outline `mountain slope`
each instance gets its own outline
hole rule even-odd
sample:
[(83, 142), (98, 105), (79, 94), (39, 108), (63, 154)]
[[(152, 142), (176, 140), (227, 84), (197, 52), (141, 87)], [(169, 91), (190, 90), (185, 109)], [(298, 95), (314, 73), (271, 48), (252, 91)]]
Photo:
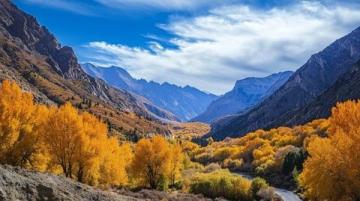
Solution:
[(119, 67), (111, 67), (107, 68), (94, 66), (94, 65), (88, 63), (81, 66), (91, 76), (103, 79), (109, 84), (117, 88), (126, 90), (140, 95), (145, 97), (154, 103), (154, 104), (171, 112), (183, 121), (189, 120), (204, 111), (211, 101), (215, 100), (217, 98), (215, 95), (206, 93), (189, 86), (181, 87), (167, 83), (160, 84), (152, 81), (148, 82), (142, 79), (140, 80), (135, 79), (125, 70)]
[(197, 121), (210, 123), (219, 118), (241, 112), (258, 103), (263, 99), (271, 94), (285, 83), (288, 79), (291, 76), (292, 72), (288, 71), (275, 74), (262, 78), (248, 78), (237, 81), (233, 89), (210, 104), (205, 112), (192, 120)]
[(0, 0), (0, 80), (7, 79), (13, 80), (19, 83), (23, 89), (27, 90), (33, 93), (37, 101), (44, 102), (50, 104), (54, 103), (59, 104), (69, 101), (80, 108), (90, 112), (101, 118), (109, 124), (115, 130), (119, 132), (126, 132), (135, 130), (145, 132), (155, 132), (168, 133), (167, 129), (162, 123), (150, 120), (157, 116), (164, 118), (173, 118), (168, 113), (154, 106), (152, 112), (145, 106), (149, 101), (139, 99), (124, 91), (118, 90), (107, 85), (101, 80), (90, 77), (82, 70), (72, 49), (66, 46), (62, 47), (51, 33), (46, 28), (39, 25), (35, 18), (25, 13), (20, 10), (8, 0)]
[(286, 122), (285, 126), (286, 125), (290, 126), (302, 124), (316, 119), (329, 117), (331, 113), (331, 108), (336, 105), (337, 102), (343, 102), (347, 100), (356, 100), (360, 99), (360, 60), (350, 70), (341, 76), (339, 78), (332, 86), (319, 96), (313, 101), (304, 107), (292, 113), (285, 116), (277, 121)]
[(332, 44), (322, 51), (312, 56), (300, 69), (296, 71), (282, 87), (257, 106), (245, 114), (238, 116), (227, 122), (213, 123), (211, 134), (215, 139), (222, 139), (228, 136), (240, 136), (251, 131), (262, 128), (268, 128), (280, 126), (286, 123), (275, 120), (304, 106), (315, 99), (319, 95), (332, 85), (340, 75), (349, 70), (352, 66), (360, 57), (360, 27), (346, 36), (336, 41)]

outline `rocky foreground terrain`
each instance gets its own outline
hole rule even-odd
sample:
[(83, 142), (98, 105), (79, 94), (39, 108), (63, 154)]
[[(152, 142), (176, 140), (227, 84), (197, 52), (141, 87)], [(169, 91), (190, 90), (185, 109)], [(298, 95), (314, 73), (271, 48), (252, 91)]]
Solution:
[(198, 195), (194, 195), (178, 193), (168, 193), (149, 190), (142, 190), (138, 192), (132, 192), (125, 190), (120, 190), (117, 192), (103, 191), (74, 181), (64, 177), (51, 175), (46, 173), (40, 173), (6, 165), (7, 166), (0, 166), (0, 200), (3, 201), (80, 201), (138, 201), (143, 200), (156, 201), (160, 200), (177, 201), (190, 201), (194, 200), (205, 201), (210, 200)]

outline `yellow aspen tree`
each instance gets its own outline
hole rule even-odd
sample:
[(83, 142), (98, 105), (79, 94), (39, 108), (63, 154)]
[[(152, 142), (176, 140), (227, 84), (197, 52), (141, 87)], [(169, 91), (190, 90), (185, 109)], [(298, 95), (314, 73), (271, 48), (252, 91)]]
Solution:
[(113, 185), (120, 186), (127, 184), (128, 178), (127, 169), (131, 161), (132, 155), (132, 151), (129, 144), (125, 144), (120, 147), (116, 138), (110, 138), (106, 144), (106, 151), (102, 162), (100, 168), (100, 178), (99, 183), (103, 186)]
[(97, 184), (100, 177), (100, 165), (101, 165), (106, 147), (104, 144), (108, 139), (107, 133), (107, 129), (106, 125), (99, 120), (94, 116), (86, 112), (82, 114), (82, 130), (80, 138), (78, 143), (81, 145), (79, 151), (76, 155), (76, 161), (75, 166), (76, 176), (78, 181), (88, 183), (93, 185)]
[(47, 148), (52, 159), (52, 163), (60, 165), (65, 176), (72, 178), (74, 177), (74, 172), (75, 164), (78, 158), (77, 155), (80, 152), (83, 132), (83, 125), (82, 120), (77, 111), (69, 102), (57, 109), (52, 108), (53, 111), (50, 112), (49, 119), (45, 129), (47, 133), (44, 133), (44, 140), (47, 145)]
[(44, 171), (46, 170), (49, 159), (44, 143), (42, 139), (42, 135), (44, 132), (44, 127), (48, 121), (49, 110), (47, 106), (43, 105), (37, 105), (35, 109), (31, 119), (32, 125), (30, 132), (26, 133), (20, 141), (14, 146), (13, 153), (18, 159), (20, 166), (40, 171)]
[(359, 177), (360, 173), (360, 145), (360, 102), (348, 101), (338, 105), (332, 110), (332, 114), (329, 120), (330, 121), (329, 138), (315, 138), (309, 143), (308, 148), (309, 157), (304, 164), (304, 169), (300, 177), (300, 181), (305, 190), (306, 196), (311, 200), (345, 201), (356, 200), (360, 199), (360, 181)]
[(35, 150), (35, 141), (32, 139), (36, 139), (35, 133), (33, 130), (37, 120), (34, 116), (36, 108), (33, 102), (33, 96), (29, 93), (23, 92), (19, 86), (15, 82), (3, 81), (3, 82), (0, 88), (0, 162), (13, 165), (25, 166), (28, 162)]
[(143, 139), (138, 142), (135, 148), (134, 159), (132, 165), (132, 170), (135, 176), (142, 184), (154, 189), (158, 187), (161, 181), (161, 177), (168, 175), (170, 170), (170, 147), (168, 142), (162, 137), (157, 135), (149, 139)]
[(183, 167), (184, 157), (184, 155), (182, 151), (182, 147), (180, 145), (176, 144), (172, 145), (171, 146), (170, 152), (169, 158), (170, 156), (170, 169), (169, 174), (170, 184), (174, 186), (177, 180), (181, 175), (181, 171)]

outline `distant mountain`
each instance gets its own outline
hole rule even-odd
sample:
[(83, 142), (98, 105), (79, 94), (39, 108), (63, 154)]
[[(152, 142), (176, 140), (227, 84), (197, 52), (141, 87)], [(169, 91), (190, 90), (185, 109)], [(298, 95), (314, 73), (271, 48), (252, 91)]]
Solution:
[(109, 84), (117, 88), (125, 90), (145, 97), (159, 107), (171, 112), (182, 121), (187, 121), (203, 112), (210, 103), (218, 97), (215, 95), (203, 92), (195, 88), (188, 86), (184, 87), (180, 87), (166, 82), (161, 84), (151, 81), (149, 82), (143, 79), (135, 79), (125, 70), (120, 67), (113, 66), (108, 68), (100, 67), (87, 63), (82, 65), (82, 68), (90, 75), (104, 80)]
[(257, 104), (266, 97), (270, 95), (286, 82), (293, 72), (288, 71), (284, 72), (278, 73), (265, 77), (261, 78), (257, 78), (253, 77), (247, 78), (237, 81), (233, 89), (210, 104), (204, 113), (193, 119), (193, 121), (197, 121), (210, 123), (219, 118), (229, 115), (235, 114), (243, 111)]
[(72, 49), (66, 46), (61, 46), (54, 36), (44, 27), (38, 24), (35, 18), (27, 14), (20, 10), (8, 0), (0, 0), (0, 81), (6, 79), (16, 81), (23, 89), (33, 93), (37, 101), (49, 104), (62, 104), (68, 101), (82, 110), (90, 112), (94, 114), (110, 125), (111, 129), (120, 133), (132, 132), (145, 133), (169, 133), (168, 128), (156, 119), (175, 119), (172, 115), (156, 106), (146, 99), (136, 97), (125, 91), (116, 89), (108, 85), (103, 81), (89, 76), (82, 70)]
[[(233, 118), (229, 121), (225, 121), (215, 122), (212, 126), (212, 130), (210, 134), (216, 139), (223, 139), (228, 136), (233, 137), (243, 135), (247, 133), (261, 128), (264, 129), (281, 126), (286, 124), (284, 116), (291, 118), (288, 114), (294, 114), (293, 112), (303, 107), (313, 101), (319, 95), (332, 86), (339, 77), (350, 69), (360, 58), (360, 28), (358, 28), (346, 36), (336, 41), (322, 51), (312, 56), (300, 69), (296, 71), (282, 87), (261, 103), (246, 113)], [(283, 122), (278, 120), (283, 118)]]

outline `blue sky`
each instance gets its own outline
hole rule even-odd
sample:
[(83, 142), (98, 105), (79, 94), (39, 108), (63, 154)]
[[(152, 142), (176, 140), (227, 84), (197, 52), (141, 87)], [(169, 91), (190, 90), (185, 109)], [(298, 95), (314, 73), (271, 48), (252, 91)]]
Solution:
[(360, 5), (357, 0), (339, 1), (334, 0), (312, 1), (288, 0), (137, 0), (12, 0), (17, 6), (34, 16), (54, 34), (62, 44), (73, 47), (81, 62), (90, 62), (106, 67), (112, 65), (117, 65), (127, 69), (134, 77), (161, 82), (168, 82), (183, 86), (191, 85), (210, 92), (221, 94), (231, 89), (236, 80), (251, 76), (264, 76), (277, 72), (287, 70), (296, 70), (314, 53), (318, 52), (333, 41), (360, 26)]

